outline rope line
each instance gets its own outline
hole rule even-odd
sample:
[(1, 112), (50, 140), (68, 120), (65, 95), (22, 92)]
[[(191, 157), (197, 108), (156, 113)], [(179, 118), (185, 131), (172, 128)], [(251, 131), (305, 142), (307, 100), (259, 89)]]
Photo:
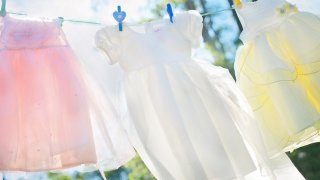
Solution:
[[(62, 17), (58, 17), (63, 19), (63, 22), (81, 23), (85, 24), (98, 25), (102, 25), (102, 23), (94, 21), (79, 20), (75, 19), (65, 19)], [(232, 7), (230, 8), (223, 9), (216, 11), (204, 13), (201, 13), (202, 17), (204, 17), (213, 15), (227, 11), (234, 10), (234, 8)], [(26, 13), (14, 12), (6, 12), (9, 14), (19, 15), (23, 16), (27, 16), (27, 14)]]

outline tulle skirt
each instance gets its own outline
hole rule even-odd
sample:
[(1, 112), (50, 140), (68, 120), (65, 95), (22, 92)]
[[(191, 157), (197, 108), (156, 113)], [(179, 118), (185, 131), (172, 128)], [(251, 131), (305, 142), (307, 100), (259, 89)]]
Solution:
[(0, 53), (1, 64), (0, 65), (0, 94), (1, 98), (0, 107), (0, 170), (7, 170), (37, 171), (70, 167), (76, 165), (86, 163), (95, 163), (96, 159), (93, 136), (90, 119), (90, 109), (88, 103), (88, 95), (85, 89), (83, 79), (81, 76), (79, 66), (75, 63), (75, 59), (70, 48), (61, 46), (62, 47), (16, 50), (2, 50)]
[(245, 41), (245, 45), (239, 48), (236, 59), (235, 68), (237, 79), (237, 83), (249, 101), (253, 109), (263, 134), (264, 141), (271, 156), (283, 151), (290, 151), (302, 146), (319, 141), (320, 117), (320, 32), (320, 20), (317, 16), (307, 13), (298, 12), (286, 16), (279, 22), (267, 28), (253, 39)]
[(85, 165), (77, 170), (108, 170), (115, 169), (124, 164), (134, 156), (135, 152), (128, 140), (127, 134), (118, 121), (115, 110), (108, 97), (103, 93), (98, 83), (91, 78), (83, 67), (80, 60), (75, 56), (64, 35), (59, 20), (35, 19), (25, 17), (15, 18), (7, 15), (0, 19), (0, 98), (0, 171), (7, 171), (14, 176), (14, 171), (37, 171), (58, 170)]
[[(167, 180), (174, 179), (231, 179), (243, 177), (256, 169), (246, 147), (242, 135), (239, 131), (236, 122), (250, 122), (246, 109), (241, 108), (242, 101), (237, 97), (239, 90), (233, 89), (236, 85), (226, 69), (211, 66), (207, 71), (197, 63), (191, 60), (187, 61), (176, 62), (153, 65), (140, 69), (126, 72), (126, 79), (124, 84), (132, 125), (129, 132), (131, 140), (137, 151), (157, 179)], [(257, 136), (253, 138), (260, 139)]]
[(74, 56), (70, 47), (64, 46), (51, 48), (1, 51), (0, 57), (2, 61), (0, 65), (1, 73), (0, 77), (1, 81), (0, 92), (1, 99), (0, 106), (0, 135), (0, 170), (5, 171), (41, 171), (70, 168), (85, 164), (77, 170), (89, 171), (98, 169), (105, 170), (116, 169), (130, 160), (136, 154), (128, 140), (127, 134), (118, 121), (114, 108), (96, 84), (87, 77)]

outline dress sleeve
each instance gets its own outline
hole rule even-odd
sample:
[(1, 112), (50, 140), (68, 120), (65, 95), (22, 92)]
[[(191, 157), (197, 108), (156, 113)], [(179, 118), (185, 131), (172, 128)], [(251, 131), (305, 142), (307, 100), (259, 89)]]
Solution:
[(177, 18), (177, 23), (181, 32), (183, 33), (187, 40), (189, 40), (193, 48), (195, 48), (199, 47), (202, 41), (202, 35), (203, 23), (203, 19), (199, 12), (194, 10), (189, 10), (191, 11), (188, 11), (178, 15)]
[(119, 35), (116, 31), (116, 28), (114, 27), (105, 27), (97, 32), (95, 36), (95, 43), (98, 49), (99, 49), (106, 55), (108, 63), (110, 64), (114, 64), (118, 62), (120, 58), (121, 52), (120, 40)]

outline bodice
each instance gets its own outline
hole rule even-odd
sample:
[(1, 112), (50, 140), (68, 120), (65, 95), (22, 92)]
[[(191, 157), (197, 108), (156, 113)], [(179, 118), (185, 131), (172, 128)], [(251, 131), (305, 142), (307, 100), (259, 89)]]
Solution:
[(190, 60), (192, 47), (198, 46), (200, 42), (202, 29), (202, 18), (199, 13), (193, 11), (189, 11), (176, 15), (174, 23), (172, 23), (167, 19), (146, 23), (141, 25), (133, 26), (124, 23), (123, 32), (119, 32), (117, 26), (108, 27), (98, 32), (96, 38), (97, 46), (105, 52), (110, 60), (110, 63), (114, 63), (118, 62), (123, 69), (127, 71), (130, 71), (151, 65), (176, 62)]
[(284, 16), (284, 14), (287, 14), (286, 9), (285, 4), (287, 4), (285, 0), (257, 0), (259, 1), (251, 2), (245, 2), (240, 5), (240, 6), (235, 8), (239, 18), (243, 27), (243, 31), (241, 34), (241, 38), (244, 42), (245, 41), (254, 37), (260, 32), (274, 24), (282, 20)]
[(38, 19), (32, 19), (24, 17), (22, 18), (17, 18), (7, 15), (0, 20), (0, 24), (1, 28), (0, 29), (1, 34), (0, 37), (0, 48), (12, 49), (31, 48), (39, 48), (43, 47), (59, 45), (68, 43), (65, 40), (64, 36), (60, 27), (60, 23), (61, 23), (59, 19), (54, 20)]

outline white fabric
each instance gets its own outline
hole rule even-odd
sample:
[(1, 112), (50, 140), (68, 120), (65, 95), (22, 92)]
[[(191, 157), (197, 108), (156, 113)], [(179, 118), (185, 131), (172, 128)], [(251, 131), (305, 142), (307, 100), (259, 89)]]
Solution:
[[(90, 171), (98, 168), (103, 171), (116, 169), (128, 162), (132, 158), (135, 156), (135, 151), (128, 141), (128, 137), (122, 125), (121, 119), (118, 115), (127, 109), (125, 105), (120, 103), (120, 86), (119, 82), (122, 78), (123, 74), (118, 66), (111, 66), (106, 62), (104, 57), (96, 50), (93, 36), (100, 27), (101, 26), (88, 26), (84, 24), (68, 23), (64, 23), (63, 27), (71, 47), (74, 49), (76, 55), (78, 55), (78, 59), (86, 73), (91, 91), (94, 92), (91, 97), (96, 99), (96, 108), (100, 110), (101, 114), (91, 114), (95, 116), (93, 123), (95, 141), (96, 141), (97, 158), (98, 162), (96, 167), (90, 166), (83, 166), (76, 170), (85, 171)], [(87, 36), (82, 36), (81, 41), (85, 43), (79, 43), (79, 37), (73, 33), (76, 31), (80, 34), (84, 34)], [(111, 144), (113, 144), (114, 149), (106, 148)]]
[(271, 25), (276, 23), (282, 19), (278, 14), (274, 12), (274, 8), (275, 9), (282, 6), (286, 1), (284, 0), (259, 0), (255, 2), (250, 2), (242, 3), (240, 7), (235, 8), (244, 30), (242, 32), (240, 36), (241, 40), (245, 41), (252, 38), (263, 30)]
[[(248, 118), (239, 118), (235, 119), (235, 121), (242, 132), (242, 133), (249, 144), (248, 148), (252, 158), (257, 165), (258, 166), (262, 167), (262, 173), (258, 170), (251, 173), (244, 177), (243, 179), (248, 180), (265, 180), (274, 178), (277, 180), (303, 180), (304, 178), (284, 152), (280, 153), (275, 157), (269, 157), (267, 161), (265, 160), (267, 152), (266, 152), (264, 144), (261, 142), (263, 141), (259, 131), (258, 125), (256, 124), (255, 119), (247, 117)], [(209, 65), (208, 63), (202, 62), (201, 65), (204, 70), (207, 70), (207, 72), (211, 77), (211, 82), (217, 86), (224, 87), (220, 89), (222, 93), (226, 94), (226, 99), (229, 99), (241, 109), (245, 111), (248, 115), (253, 113), (249, 105), (244, 96), (238, 88), (231, 76), (225, 69)], [(239, 112), (239, 115), (244, 113)], [(246, 121), (242, 121), (246, 119)]]
[[(87, 165), (76, 164), (72, 166), (82, 165), (74, 169), (86, 171), (97, 170), (97, 168), (104, 171), (116, 169), (128, 162), (131, 158), (135, 156), (135, 152), (128, 139), (126, 132), (121, 125), (116, 116), (118, 114), (116, 109), (112, 105), (115, 101), (107, 95), (114, 96), (109, 89), (105, 90), (106, 86), (113, 88), (115, 83), (105, 83), (108, 78), (98, 79), (101, 75), (104, 61), (94, 56), (94, 44), (93, 37), (96, 30), (95, 28), (91, 34), (83, 31), (84, 28), (76, 27), (79, 34), (88, 34), (80, 39), (85, 43), (79, 43), (73, 44), (74, 40), (71, 40), (71, 45), (80, 56), (79, 60), (75, 58), (71, 60), (76, 64), (81, 64), (81, 77), (88, 91), (88, 97), (90, 104), (86, 109), (89, 113), (90, 117), (87, 121), (91, 121), (91, 125), (94, 130), (93, 134), (94, 138), (94, 144), (96, 152), (88, 153), (97, 156), (97, 160)], [(49, 35), (56, 35), (47, 21), (39, 20), (34, 20), (37, 24), (33, 23), (26, 26), (21, 21), (14, 24), (9, 22), (14, 20), (10, 16), (6, 16), (6, 18), (2, 19), (7, 24), (4, 27), (10, 38), (3, 36), (3, 30), (2, 35), (1, 48), (5, 44), (9, 48), (23, 48), (30, 47), (35, 48), (39, 46), (51, 47), (56, 45), (60, 41), (64, 41), (63, 45), (65, 46), (69, 44), (64, 38), (54, 36), (52, 39)], [(22, 173), (23, 174), (27, 174), (31, 176), (38, 173), (6, 172), (5, 173), (10, 175), (10, 179), (17, 178), (18, 180)], [(23, 35), (28, 33), (35, 36), (27, 36), (27, 43), (18, 39), (14, 39), (19, 33)], [(91, 127), (86, 126), (82, 129), (78, 129), (73, 126), (75, 131), (79, 131), (84, 137), (88, 138), (84, 132), (84, 128), (86, 130)], [(32, 53), (31, 52), (30, 60), (34, 60), (37, 55)], [(76, 137), (80, 142), (85, 140), (81, 135)], [(119, 71), (107, 71), (115, 74)], [(54, 25), (57, 26), (58, 20), (54, 21)], [(85, 157), (78, 154), (80, 159)], [(59, 32), (63, 34), (59, 25)], [(71, 33), (75, 32), (73, 27)], [(47, 32), (47, 28), (52, 31)], [(12, 46), (17, 42), (17, 46)], [(63, 79), (68, 79), (65, 75)], [(76, 119), (78, 124), (80, 119)], [(68, 28), (70, 27), (63, 26), (63, 28)], [(24, 48), (20, 51), (26, 51)], [(111, 78), (114, 80), (117, 78), (113, 77)], [(62, 168), (71, 168), (69, 166)], [(83, 89), (76, 88), (80, 91)], [(35, 82), (35, 84), (39, 84), (39, 82)], [(63, 103), (58, 105), (63, 106)], [(78, 47), (81, 45), (85, 47)], [(14, 32), (14, 34), (9, 32)]]
[(270, 155), (275, 155), (284, 151), (290, 151), (309, 144), (319, 142), (319, 125), (320, 93), (319, 76), (320, 64), (319, 60), (320, 54), (320, 24), (319, 17), (307, 12), (301, 12), (294, 6), (282, 0), (258, 0), (260, 1), (244, 3), (240, 6), (236, 8), (239, 17), (243, 19), (244, 27), (242, 38), (244, 45), (239, 47), (236, 57), (235, 64), (235, 69), (238, 85), (245, 95), (249, 102), (254, 112), (267, 148)]
[[(274, 170), (273, 172), (276, 178), (276, 180), (303, 180), (305, 179), (301, 174), (290, 160), (285, 153), (282, 154), (272, 159), (271, 160), (272, 166)], [(268, 177), (264, 177), (259, 174), (259, 172), (255, 171), (257, 172), (250, 173), (250, 174), (246, 176), (245, 180), (269, 180), (269, 178)]]
[(198, 46), (201, 41), (202, 17), (196, 11), (190, 11), (176, 15), (173, 25), (167, 20), (148, 23), (142, 26), (135, 27), (124, 24), (124, 32), (119, 32), (116, 26), (107, 27), (97, 32), (96, 44), (109, 57), (111, 65), (118, 62), (125, 72), (124, 88), (129, 109), (130, 126), (128, 130), (132, 142), (138, 152), (156, 178), (165, 180), (174, 179), (235, 179), (243, 177), (256, 169), (243, 140), (238, 128), (242, 130), (243, 136), (254, 151), (257, 160), (260, 166), (264, 167), (268, 174), (272, 176), (268, 159), (258, 132), (251, 115), (251, 110), (236, 87), (234, 81), (226, 70), (209, 65), (203, 66), (191, 59), (191, 48)]

